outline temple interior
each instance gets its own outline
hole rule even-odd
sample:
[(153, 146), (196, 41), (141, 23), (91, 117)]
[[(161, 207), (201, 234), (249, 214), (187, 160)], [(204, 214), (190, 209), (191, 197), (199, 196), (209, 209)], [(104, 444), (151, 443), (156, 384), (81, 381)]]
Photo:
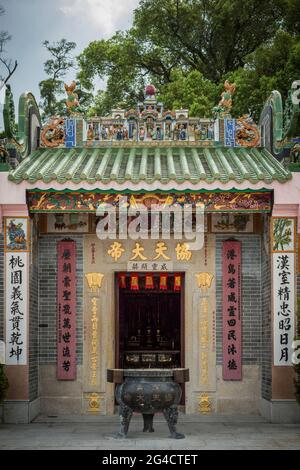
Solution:
[(130, 279), (127, 275), (126, 288), (119, 287), (118, 317), (119, 341), (118, 347), (119, 367), (125, 368), (144, 367), (182, 367), (181, 319), (182, 303), (182, 291), (174, 292), (173, 287), (174, 277), (168, 273), (167, 290), (161, 290), (159, 285), (160, 279), (158, 275), (153, 275), (154, 289), (145, 289), (145, 274), (139, 274), (139, 290), (134, 291), (129, 288)]

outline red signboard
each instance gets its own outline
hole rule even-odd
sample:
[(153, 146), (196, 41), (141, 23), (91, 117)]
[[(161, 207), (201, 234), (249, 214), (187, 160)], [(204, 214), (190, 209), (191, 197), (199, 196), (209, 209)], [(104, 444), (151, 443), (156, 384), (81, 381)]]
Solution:
[(58, 380), (76, 380), (76, 241), (59, 241), (57, 244), (57, 297), (58, 311), (57, 326), (58, 330), (57, 339), (57, 376)]
[(225, 241), (223, 244), (223, 268), (222, 272), (223, 294), (223, 380), (242, 380), (242, 322), (241, 299), (241, 243), (238, 241)]

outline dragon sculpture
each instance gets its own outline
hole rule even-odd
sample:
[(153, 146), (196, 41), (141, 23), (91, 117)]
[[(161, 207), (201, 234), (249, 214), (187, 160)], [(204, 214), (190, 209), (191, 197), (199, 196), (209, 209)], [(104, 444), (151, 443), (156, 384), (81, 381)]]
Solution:
[[(64, 144), (65, 140), (64, 119), (56, 116), (51, 118), (50, 122), (43, 128), (41, 135), (41, 141), (44, 146), (52, 148), (57, 147)], [(79, 103), (78, 95), (75, 91), (76, 87), (76, 83), (74, 80), (70, 85), (64, 84), (65, 89), (68, 96), (66, 100), (67, 111), (69, 115), (73, 116), (80, 115), (82, 112)]]
[(65, 140), (64, 123), (64, 119), (57, 117), (53, 117), (47, 125), (43, 127), (41, 134), (41, 141), (45, 147), (49, 147), (52, 148), (57, 147), (64, 144)]
[(260, 134), (259, 130), (257, 126), (254, 122), (250, 115), (246, 114), (236, 120), (236, 143), (241, 146), (246, 147), (254, 147), (259, 145), (260, 141)]

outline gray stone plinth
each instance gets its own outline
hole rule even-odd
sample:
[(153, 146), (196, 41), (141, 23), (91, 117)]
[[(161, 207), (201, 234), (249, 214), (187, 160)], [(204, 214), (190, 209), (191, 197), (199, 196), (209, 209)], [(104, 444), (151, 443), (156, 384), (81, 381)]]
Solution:
[(28, 424), (37, 417), (40, 411), (40, 403), (39, 398), (31, 402), (24, 400), (25, 401), (19, 400), (8, 400), (4, 401), (3, 410), (3, 422), (11, 424)]
[(274, 400), (268, 401), (262, 398), (260, 406), (260, 411), (261, 415), (269, 421), (273, 423), (300, 423), (300, 407), (296, 400)]

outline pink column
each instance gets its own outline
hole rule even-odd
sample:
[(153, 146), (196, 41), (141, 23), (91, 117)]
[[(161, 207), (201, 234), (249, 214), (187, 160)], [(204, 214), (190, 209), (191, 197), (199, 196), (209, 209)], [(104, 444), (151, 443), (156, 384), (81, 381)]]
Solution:
[(6, 348), (6, 365), (5, 369), (9, 382), (9, 387), (7, 397), (8, 400), (29, 400), (29, 269), (30, 247), (30, 221), (26, 205), (21, 204), (19, 205), (2, 205), (2, 216), (4, 231), (4, 261), (5, 271), (4, 294), (5, 299), (4, 303), (5, 307), (4, 337)]
[(272, 399), (277, 400), (282, 400), (295, 399), (295, 393), (294, 378), (295, 374), (292, 362), (292, 343), (294, 338), (296, 317), (296, 295), (297, 291), (296, 278), (297, 272), (296, 259), (298, 220), (298, 204), (275, 204), (271, 221), (271, 233), (272, 299), (272, 356)]

